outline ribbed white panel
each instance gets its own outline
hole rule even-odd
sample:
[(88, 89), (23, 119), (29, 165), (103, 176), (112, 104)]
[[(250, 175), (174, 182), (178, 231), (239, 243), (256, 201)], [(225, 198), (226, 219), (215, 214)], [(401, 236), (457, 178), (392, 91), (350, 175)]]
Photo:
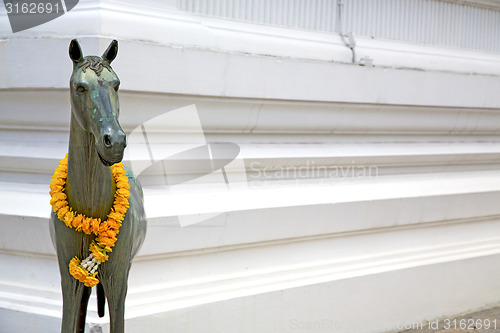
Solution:
[(410, 42), (497, 52), (500, 52), (500, 11), (449, 2), (425, 0), (346, 0), (345, 5), (345, 19), (343, 23), (345, 32), (353, 31), (357, 34), (371, 37), (402, 40)]
[[(342, 18), (343, 31), (376, 38), (401, 40), (410, 42), (493, 52), (500, 52), (500, 10), (495, 10), (493, 6), (488, 7), (449, 1), (427, 0), (344, 0)], [(296, 28), (328, 32), (338, 32), (337, 22), (339, 14), (338, 0), (275, 0), (271, 1), (261, 0), (179, 0), (179, 9), (198, 14), (275, 25), (287, 26)]]
[(267, 0), (179, 0), (179, 8), (182, 10), (199, 14), (254, 22), (267, 24), (288, 26), (310, 30), (329, 31), (335, 31), (336, 5), (336, 0), (275, 0), (271, 1)]

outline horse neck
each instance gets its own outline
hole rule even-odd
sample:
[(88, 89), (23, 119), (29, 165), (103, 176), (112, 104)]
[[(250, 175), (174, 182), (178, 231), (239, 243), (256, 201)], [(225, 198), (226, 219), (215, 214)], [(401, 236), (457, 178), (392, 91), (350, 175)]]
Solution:
[(70, 129), (70, 133), (68, 157), (68, 177), (65, 191), (68, 197), (68, 202), (72, 210), (85, 215), (88, 217), (100, 218), (105, 220), (111, 209), (113, 202), (115, 187), (110, 168), (103, 165), (96, 151), (95, 142), (93, 135), (87, 132), (82, 128), (74, 117), (72, 112)]

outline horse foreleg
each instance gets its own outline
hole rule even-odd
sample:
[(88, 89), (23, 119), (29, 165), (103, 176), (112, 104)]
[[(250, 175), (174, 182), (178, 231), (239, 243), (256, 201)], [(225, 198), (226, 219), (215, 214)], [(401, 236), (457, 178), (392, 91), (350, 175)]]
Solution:
[[(63, 299), (63, 311), (61, 331), (63, 333), (74, 333), (77, 328), (77, 324), (80, 327), (85, 325), (86, 308), (91, 289), (86, 287), (80, 282), (76, 280), (68, 273), (66, 274), (61, 274), (61, 283)], [(83, 332), (82, 330), (77, 332)]]
[(123, 267), (114, 267), (112, 275), (103, 275), (101, 280), (108, 304), (110, 323), (110, 333), (124, 333), (124, 322), (125, 300), (127, 292), (127, 284), (129, 268), (129, 264)]
[(68, 265), (70, 261), (74, 256), (83, 257), (85, 250), (88, 249), (91, 239), (69, 228), (52, 213), (51, 224), (51, 236), (55, 242), (60, 273), (61, 279), (61, 285), (63, 300), (63, 313), (61, 331), (63, 333), (74, 333), (81, 326), (85, 325), (86, 310), (91, 289), (86, 287), (80, 282), (70, 275)]

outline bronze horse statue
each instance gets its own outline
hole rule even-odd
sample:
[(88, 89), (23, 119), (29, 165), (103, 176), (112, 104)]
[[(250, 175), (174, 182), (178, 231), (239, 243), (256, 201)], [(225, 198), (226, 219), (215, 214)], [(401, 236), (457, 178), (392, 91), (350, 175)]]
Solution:
[[(91, 291), (90, 287), (76, 279), (68, 268), (73, 258), (89, 258), (89, 245), (98, 244), (96, 234), (86, 233), (73, 228), (66, 218), (71, 217), (76, 221), (78, 216), (88, 217), (97, 223), (94, 231), (104, 227), (115, 207), (118, 184), (112, 173), (114, 163), (121, 163), (126, 145), (126, 136), (118, 121), (119, 108), (118, 99), (118, 90), (120, 82), (110, 65), (117, 55), (118, 49), (118, 42), (113, 40), (102, 56), (84, 56), (77, 40), (71, 40), (69, 54), (74, 66), (70, 81), (71, 114), (69, 148), (67, 158), (67, 167), (65, 184), (61, 185), (51, 183), (51, 195), (54, 188), (62, 188), (64, 201), (73, 213), (56, 213), (55, 207), (50, 219), (51, 235), (56, 248), (60, 270), (63, 299), (62, 333), (84, 332), (87, 307)], [(88, 273), (97, 283), (98, 312), (101, 318), (104, 314), (104, 303), (107, 298), (110, 320), (110, 333), (124, 332), (124, 306), (127, 290), (127, 282), (131, 261), (143, 243), (146, 231), (146, 220), (143, 202), (142, 188), (130, 170), (122, 169), (121, 177), (128, 179), (128, 208), (122, 217), (122, 221), (111, 248), (106, 247), (110, 255), (102, 262), (94, 260)], [(81, 264), (85, 268), (85, 259)]]

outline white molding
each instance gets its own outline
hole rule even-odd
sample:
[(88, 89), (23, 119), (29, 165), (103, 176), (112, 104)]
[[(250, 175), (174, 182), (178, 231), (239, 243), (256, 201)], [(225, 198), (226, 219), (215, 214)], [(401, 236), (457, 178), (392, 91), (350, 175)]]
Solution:
[[(437, 224), (430, 227), (414, 226), (399, 229), (359, 232), (348, 235), (342, 234), (326, 236), (320, 239), (295, 239), (283, 244), (253, 244), (257, 252), (248, 247), (236, 247), (232, 249), (221, 249), (214, 252), (201, 252), (185, 253), (180, 256), (157, 257), (153, 256), (139, 256), (132, 267), (126, 316), (127, 323), (161, 314), (208, 305), (216, 309), (225, 301), (243, 302), (257, 296), (264, 297), (275, 292), (293, 293), (302, 289), (328, 284), (336, 284), (362, 278), (369, 281), (376, 281), (378, 277), (388, 273), (409, 271), (423, 267), (446, 267), (446, 263), (455, 265), (476, 258), (494, 258), (500, 255), (499, 239), (492, 236), (499, 227), (498, 217), (480, 221)], [(2, 308), (50, 317), (60, 318), (61, 301), (59, 292), (53, 285), (58, 282), (57, 274), (50, 275), (34, 284), (19, 281), (14, 284), (0, 281), (0, 304)], [(106, 326), (107, 318), (97, 318), (94, 296), (88, 313), (88, 325)], [(479, 300), (494, 301), (489, 290), (487, 294), (477, 294), (472, 306), (480, 306)], [(370, 292), (373, 300), (382, 298), (385, 291), (375, 289)], [(488, 281), (499, 277), (500, 271), (496, 270), (489, 273)], [(282, 252), (302, 254), (284, 260)], [(151, 274), (151, 267), (168, 267), (166, 272), (160, 269)], [(314, 320), (314, 313), (304, 314), (304, 320)], [(185, 324), (176, 323), (188, 331), (192, 323)], [(449, 309), (440, 309), (435, 314), (448, 314)], [(222, 258), (226, 261), (226, 265), (216, 265)], [(190, 278), (183, 277), (186, 271), (191, 271)], [(284, 319), (279, 317), (275, 320), (285, 325)], [(332, 251), (336, 253), (335, 260), (328, 253)], [(375, 301), (369, 301), (366, 305), (375, 306)], [(52, 276), (51, 287), (45, 286)], [(48, 268), (56, 265), (54, 258)], [(449, 281), (456, 279), (448, 275)], [(398, 319), (392, 318), (391, 325)], [(477, 273), (484, 276), (484, 271)], [(266, 326), (268, 332), (271, 326)]]
[[(439, 246), (399, 252), (394, 248), (388, 253), (367, 254), (359, 257), (349, 257), (327, 261), (310, 262), (286, 266), (274, 266), (254, 272), (250, 271), (206, 278), (180, 281), (161, 284), (146, 284), (136, 289), (131, 285), (127, 318), (132, 318), (151, 315), (186, 307), (192, 307), (223, 300), (249, 296), (319, 284), (346, 279), (352, 279), (374, 274), (378, 274), (410, 268), (500, 254), (499, 239), (493, 239), (489, 241), (481, 241), (474, 244), (468, 241), (451, 245)], [(162, 262), (154, 262), (154, 265), (162, 265)], [(338, 253), (344, 251), (337, 248)]]
[[(466, 81), (471, 86), (476, 85), (469, 94), (471, 106), (460, 105), (456, 102), (443, 100), (443, 104), (451, 105), (434, 106), (427, 101), (439, 98), (447, 90), (430, 90), (420, 93), (406, 92), (408, 98), (416, 101), (421, 95), (426, 96), (417, 103), (412, 104), (366, 103), (349, 103), (337, 101), (332, 97), (332, 101), (317, 101), (310, 95), (310, 100), (242, 98), (165, 93), (154, 93), (130, 89), (146, 82), (124, 83), (124, 89), (120, 94), (121, 124), (128, 133), (144, 122), (174, 110), (190, 105), (196, 105), (204, 131), (208, 135), (252, 135), (257, 139), (262, 136), (261, 143), (274, 141), (264, 135), (280, 136), (276, 142), (294, 143), (294, 135), (302, 141), (305, 135), (313, 135), (319, 139), (310, 143), (355, 143), (359, 140), (368, 141), (390, 135), (385, 141), (389, 143), (399, 142), (397, 135), (403, 136), (406, 142), (422, 142), (421, 136), (444, 136), (447, 143), (453, 137), (460, 137), (460, 141), (477, 140), (477, 136), (489, 135), (488, 140), (494, 141), (500, 119), (500, 102), (493, 102), (493, 91), (496, 85), (487, 92), (480, 92), (476, 84), (488, 82), (480, 79)], [(70, 113), (69, 92), (67, 88), (34, 88), (0, 89), (0, 96), (4, 110), (21, 108), (22, 112), (6, 112), (1, 115), (0, 127), (4, 132), (0, 133), (0, 139), (15, 141), (20, 145), (27, 144), (26, 149), (37, 144), (32, 135), (38, 136), (41, 145), (52, 144), (46, 150), (58, 148), (68, 139)], [(180, 136), (196, 130), (183, 124), (182, 128), (176, 127), (175, 132)], [(159, 135), (158, 142), (164, 143), (166, 133), (175, 128), (167, 128), (151, 134)], [(122, 63), (117, 71), (122, 70), (124, 77), (133, 75)], [(366, 98), (376, 101), (380, 96), (373, 93), (373, 98)], [(389, 89), (380, 88), (381, 92), (389, 94)], [(432, 143), (441, 142), (434, 137)], [(354, 97), (359, 101), (364, 97)], [(25, 113), (33, 113), (26, 118)], [(442, 80), (446, 84), (452, 81)], [(437, 79), (444, 79), (437, 74)], [(286, 136), (293, 137), (287, 141)], [(281, 117), (286, 114), (291, 116)]]
[[(139, 42), (123, 41), (121, 45), (121, 55), (114, 66), (123, 82), (123, 90), (143, 93), (163, 93), (189, 95), (222, 96), (228, 98), (330, 102), (393, 105), (419, 105), (443, 107), (496, 108), (500, 107), (499, 81), (494, 70), (500, 66), (492, 67), (488, 75), (475, 75), (446, 72), (424, 71), (377, 67), (370, 68), (359, 66), (301, 59), (280, 58), (220, 52), (201, 49), (187, 49)], [(39, 39), (9, 40), (5, 63), (19, 62), (25, 64), (21, 67), (9, 66), (0, 67), (0, 76), (4, 81), (0, 83), (0, 89), (39, 88), (66, 88), (72, 65), (66, 55), (68, 40), (55, 38), (50, 40)], [(40, 77), (37, 64), (28, 53), (22, 51), (29, 47), (41, 48), (36, 58), (49, 59), (45, 65)], [(139, 65), (131, 66), (145, 54), (155, 55)], [(208, 60), (212, 66), (205, 66)], [(150, 73), (147, 77), (140, 73)], [(405, 85), (409, 89), (399, 89)], [(46, 48), (41, 45), (51, 46)]]
[[(205, 330), (207, 317), (203, 314), (209, 314), (212, 329), (222, 333), (239, 331), (271, 333), (276, 332), (295, 332), (299, 329), (307, 331), (317, 331), (319, 327), (326, 331), (332, 331), (344, 333), (379, 332), (395, 329), (400, 325), (445, 315), (449, 316), (461, 310), (460, 306), (470, 300), (474, 302), (481, 299), (483, 303), (469, 303), (470, 309), (481, 307), (485, 304), (496, 303), (498, 298), (498, 283), (495, 279), (499, 269), (494, 268), (485, 276), (480, 267), (484, 265), (494, 265), (499, 256), (488, 256), (477, 260), (464, 260), (395, 271), (388, 274), (381, 273), (354, 279), (348, 279), (267, 293), (253, 296), (226, 300), (215, 303), (173, 311), (160, 319), (155, 316), (130, 319), (127, 327), (137, 331), (149, 322), (154, 325), (153, 332), (162, 332), (170, 330), (193, 333)], [(477, 295), (474, 286), (478, 283), (491, 291), (487, 294)], [(424, 288), (416, 288), (424, 281), (432, 281), (432, 286)], [(459, 293), (453, 288), (459, 281), (464, 290)], [(253, 316), (246, 316), (243, 311), (252, 311)], [(183, 318), (189, 326), (175, 319)], [(308, 310), (311, 306), (315, 306), (314, 314)], [(304, 295), (310, 295), (309, 301), (304, 301)], [(385, 306), (381, 306), (380, 300), (384, 300)], [(452, 305), (445, 305), (444, 299)], [(408, 299), (416, 300), (408, 303)]]

